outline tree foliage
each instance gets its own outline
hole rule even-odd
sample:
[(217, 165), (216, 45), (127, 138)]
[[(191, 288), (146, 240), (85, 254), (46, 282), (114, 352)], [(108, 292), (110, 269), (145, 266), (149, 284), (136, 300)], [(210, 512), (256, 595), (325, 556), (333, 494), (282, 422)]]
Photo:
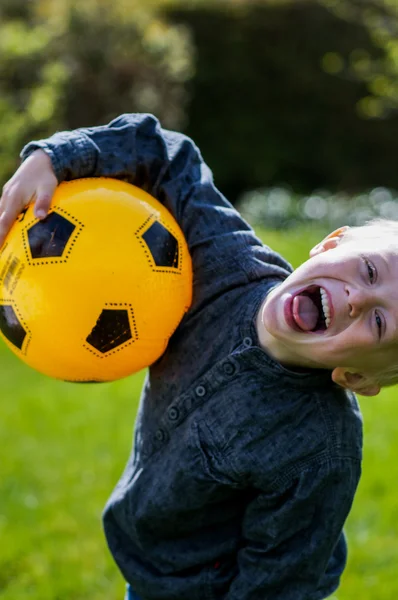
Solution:
[(146, 111), (155, 113), (166, 126), (183, 129), (195, 138), (214, 171), (217, 182), (232, 200), (249, 187), (273, 185), (285, 182), (303, 192), (318, 186), (353, 189), (381, 184), (398, 187), (394, 158), (397, 150), (398, 128), (398, 0), (203, 0), (83, 0), (2, 0), (0, 7), (0, 181), (4, 182), (15, 169), (20, 148), (30, 139), (45, 136), (57, 130), (100, 124), (125, 111)]
[(374, 119), (387, 118), (398, 109), (398, 0), (353, 0), (349, 2), (345, 0), (322, 0), (323, 4), (329, 8), (338, 17), (353, 23), (360, 23), (369, 33), (374, 45), (382, 51), (376, 58), (372, 56), (363, 48), (357, 48), (347, 57), (338, 57), (334, 71), (338, 76), (360, 80), (366, 84), (367, 92), (360, 100), (357, 107), (359, 113), (363, 118)]
[(16, 158), (24, 142), (39, 136), (45, 136), (58, 129), (94, 125), (109, 119), (124, 111), (144, 111), (155, 112), (167, 126), (180, 127), (184, 119), (185, 83), (192, 70), (190, 35), (186, 28), (168, 23), (160, 16), (161, 0), (156, 1), (156, 12), (152, 3), (145, 1), (131, 3), (124, 0), (86, 0), (82, 2), (75, 0), (29, 0), (3, 0), (0, 10), (0, 118), (2, 137), (0, 152), (0, 180), (5, 180), (16, 166)]
[(389, 21), (390, 15), (378, 1), (312, 0), (254, 2), (239, 0), (232, 7), (222, 3), (217, 11), (205, 3), (194, 9), (181, 6), (173, 11), (174, 18), (189, 26), (192, 32), (197, 55), (195, 76), (190, 85), (189, 121), (186, 130), (198, 143), (206, 159), (213, 169), (217, 183), (230, 199), (235, 200), (246, 189), (287, 184), (297, 191), (305, 193), (317, 188), (344, 189), (352, 192), (382, 185), (398, 188), (398, 174), (392, 159), (398, 148), (398, 112), (393, 108), (382, 114), (375, 111), (376, 102), (387, 101), (372, 94), (371, 87), (381, 80), (388, 61), (387, 46), (376, 40), (369, 11), (373, 7)]

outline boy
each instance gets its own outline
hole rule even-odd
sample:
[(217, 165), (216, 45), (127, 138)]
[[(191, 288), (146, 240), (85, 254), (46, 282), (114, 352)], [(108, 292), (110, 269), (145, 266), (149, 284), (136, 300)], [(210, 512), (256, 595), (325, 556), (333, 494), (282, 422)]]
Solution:
[(378, 224), (356, 229), (342, 228), (331, 234), (312, 250), (310, 259), (293, 272), (287, 262), (257, 239), (252, 230), (216, 189), (210, 172), (192, 141), (178, 133), (163, 130), (154, 116), (131, 114), (117, 118), (106, 126), (59, 133), (46, 140), (29, 144), (22, 152), (23, 163), (6, 185), (0, 204), (0, 245), (21, 208), (33, 199), (37, 218), (45, 218), (56, 184), (67, 179), (102, 176), (122, 178), (146, 189), (170, 210), (184, 231), (194, 265), (194, 302), (173, 336), (164, 354), (148, 371), (135, 428), (134, 452), (104, 511), (104, 527), (111, 553), (129, 584), (129, 600), (317, 600), (329, 596), (337, 587), (346, 562), (346, 545), (342, 531), (360, 477), (362, 430), (360, 413), (353, 391), (375, 396), (383, 383), (394, 379), (394, 350), (398, 333), (398, 270), (393, 231), (387, 225), (380, 236)]

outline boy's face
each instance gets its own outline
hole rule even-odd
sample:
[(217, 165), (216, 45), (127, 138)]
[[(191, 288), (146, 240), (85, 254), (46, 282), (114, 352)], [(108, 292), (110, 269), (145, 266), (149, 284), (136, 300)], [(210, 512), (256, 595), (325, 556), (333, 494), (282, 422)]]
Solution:
[[(373, 226), (354, 230), (342, 229), (330, 235), (312, 250), (310, 259), (303, 264), (269, 294), (260, 311), (257, 322), (260, 341), (277, 360), (286, 365), (333, 369), (333, 379), (338, 383), (354, 389), (349, 383), (382, 370), (394, 361), (394, 349), (398, 347), (398, 253), (391, 235), (375, 235)], [(372, 391), (355, 390), (371, 395), (378, 392), (373, 386)], [(341, 374), (345, 380), (339, 380)]]

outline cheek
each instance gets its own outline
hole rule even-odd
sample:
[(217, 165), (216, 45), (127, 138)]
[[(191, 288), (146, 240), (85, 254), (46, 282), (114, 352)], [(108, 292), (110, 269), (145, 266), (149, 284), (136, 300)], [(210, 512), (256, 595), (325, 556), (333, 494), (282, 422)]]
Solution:
[[(346, 331), (332, 339), (327, 340), (322, 350), (326, 358), (330, 358), (331, 363), (335, 362), (334, 366), (351, 366), (355, 363), (366, 359), (372, 354), (374, 354), (374, 344), (369, 344), (369, 336), (357, 335), (352, 332)], [(346, 365), (342, 365), (344, 361)]]
[(348, 345), (341, 347), (339, 355), (342, 362), (340, 366), (344, 366), (356, 368), (360, 370), (367, 370), (370, 368), (376, 368), (377, 370), (378, 355), (373, 344), (372, 345), (363, 343), (352, 343), (349, 347)]
[(309, 259), (299, 267), (296, 270), (293, 275), (298, 279), (324, 278), (341, 279), (339, 278), (349, 270), (357, 270), (357, 264), (351, 266), (351, 262), (348, 261), (339, 256), (335, 250), (329, 250)]

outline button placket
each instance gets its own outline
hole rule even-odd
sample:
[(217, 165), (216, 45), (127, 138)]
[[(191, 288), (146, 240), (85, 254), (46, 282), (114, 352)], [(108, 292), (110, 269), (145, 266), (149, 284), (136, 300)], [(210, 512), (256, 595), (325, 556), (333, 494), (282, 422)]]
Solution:
[(199, 397), (201, 398), (205, 396), (206, 394), (206, 388), (202, 385), (197, 385), (195, 389), (195, 394)]
[(164, 430), (162, 429), (158, 429), (155, 434), (155, 439), (159, 442), (163, 442), (166, 438), (166, 434)]
[(236, 368), (234, 364), (233, 363), (228, 361), (223, 364), (222, 369), (225, 375), (231, 376), (236, 372)]
[(169, 420), (173, 421), (177, 421), (180, 415), (180, 412), (178, 408), (174, 406), (171, 406), (168, 410), (168, 416)]
[(247, 336), (243, 340), (243, 345), (246, 347), (251, 347), (253, 344), (253, 342), (251, 338)]

